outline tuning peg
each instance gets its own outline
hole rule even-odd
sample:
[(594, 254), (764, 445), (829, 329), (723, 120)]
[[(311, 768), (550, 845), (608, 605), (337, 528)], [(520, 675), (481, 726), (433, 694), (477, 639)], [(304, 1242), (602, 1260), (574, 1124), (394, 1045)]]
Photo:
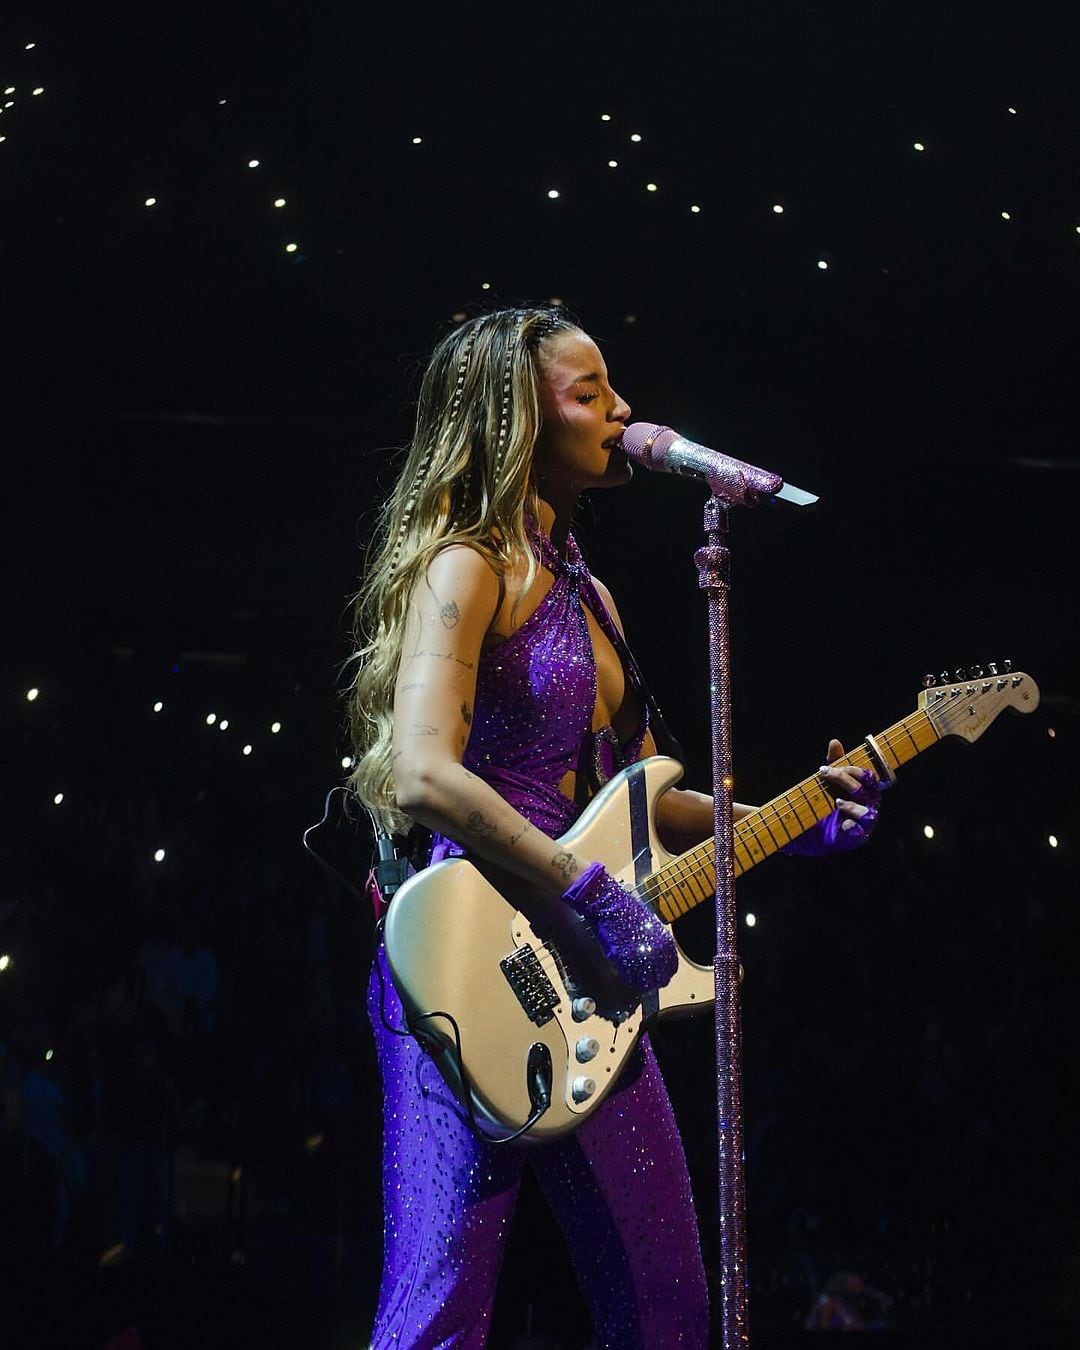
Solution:
[(940, 682), (942, 685), (946, 685), (950, 683), (949, 673), (947, 671), (943, 671), (939, 677)]
[(980, 665), (974, 665), (969, 670), (968, 678), (974, 680), (980, 679), (983, 675), (983, 667)]
[(1012, 664), (1011, 660), (1006, 660), (1003, 662), (1004, 672), (1006, 675), (1012, 671)]
[(931, 673), (924, 675), (922, 682), (923, 687), (928, 689), (932, 687), (936, 684), (936, 677)]
[(966, 677), (963, 668), (958, 668), (954, 674), (955, 681), (959, 683), (964, 681)]
[(997, 662), (988, 662), (988, 673), (993, 676), (996, 676), (998, 673), (997, 666)]

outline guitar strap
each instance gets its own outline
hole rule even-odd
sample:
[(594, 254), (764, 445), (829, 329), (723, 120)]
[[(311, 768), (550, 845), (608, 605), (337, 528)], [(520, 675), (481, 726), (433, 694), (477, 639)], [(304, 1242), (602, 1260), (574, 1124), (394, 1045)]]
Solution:
[(680, 744), (668, 726), (633, 654), (595, 587), (591, 577), (586, 570), (586, 583), (582, 586), (581, 593), (602, 630), (611, 642), (631, 680), (648, 709), (650, 729), (659, 752), (675, 759), (685, 765), (685, 754)]

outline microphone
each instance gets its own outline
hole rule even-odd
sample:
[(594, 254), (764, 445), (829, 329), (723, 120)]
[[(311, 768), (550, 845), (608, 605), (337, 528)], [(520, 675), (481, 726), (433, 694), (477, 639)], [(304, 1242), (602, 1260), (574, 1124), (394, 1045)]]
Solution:
[(734, 505), (752, 506), (764, 501), (779, 501), (798, 506), (808, 506), (818, 501), (818, 496), (784, 482), (780, 476), (686, 439), (666, 425), (637, 422), (627, 426), (621, 441), (621, 448), (628, 458), (646, 469), (702, 479), (708, 483), (714, 495)]

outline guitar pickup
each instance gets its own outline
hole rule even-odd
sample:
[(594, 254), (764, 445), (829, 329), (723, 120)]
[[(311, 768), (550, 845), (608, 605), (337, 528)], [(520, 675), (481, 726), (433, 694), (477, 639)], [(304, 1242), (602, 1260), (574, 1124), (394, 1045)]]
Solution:
[(535, 1025), (542, 1026), (551, 1020), (559, 1001), (556, 991), (532, 948), (526, 945), (500, 961), (500, 968), (527, 1016)]

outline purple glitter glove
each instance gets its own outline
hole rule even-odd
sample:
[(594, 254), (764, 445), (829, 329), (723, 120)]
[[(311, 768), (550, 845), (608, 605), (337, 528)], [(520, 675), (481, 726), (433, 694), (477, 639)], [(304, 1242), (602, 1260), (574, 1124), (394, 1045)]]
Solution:
[(565, 891), (562, 898), (590, 924), (605, 954), (623, 982), (643, 992), (663, 987), (672, 979), (678, 967), (678, 953), (670, 931), (648, 906), (636, 898), (612, 878), (600, 863), (592, 863)]
[(816, 857), (838, 852), (850, 851), (865, 842), (876, 823), (882, 785), (872, 771), (865, 769), (858, 771), (862, 786), (848, 799), (868, 808), (858, 820), (836, 809), (782, 849), (783, 853), (793, 856)]

